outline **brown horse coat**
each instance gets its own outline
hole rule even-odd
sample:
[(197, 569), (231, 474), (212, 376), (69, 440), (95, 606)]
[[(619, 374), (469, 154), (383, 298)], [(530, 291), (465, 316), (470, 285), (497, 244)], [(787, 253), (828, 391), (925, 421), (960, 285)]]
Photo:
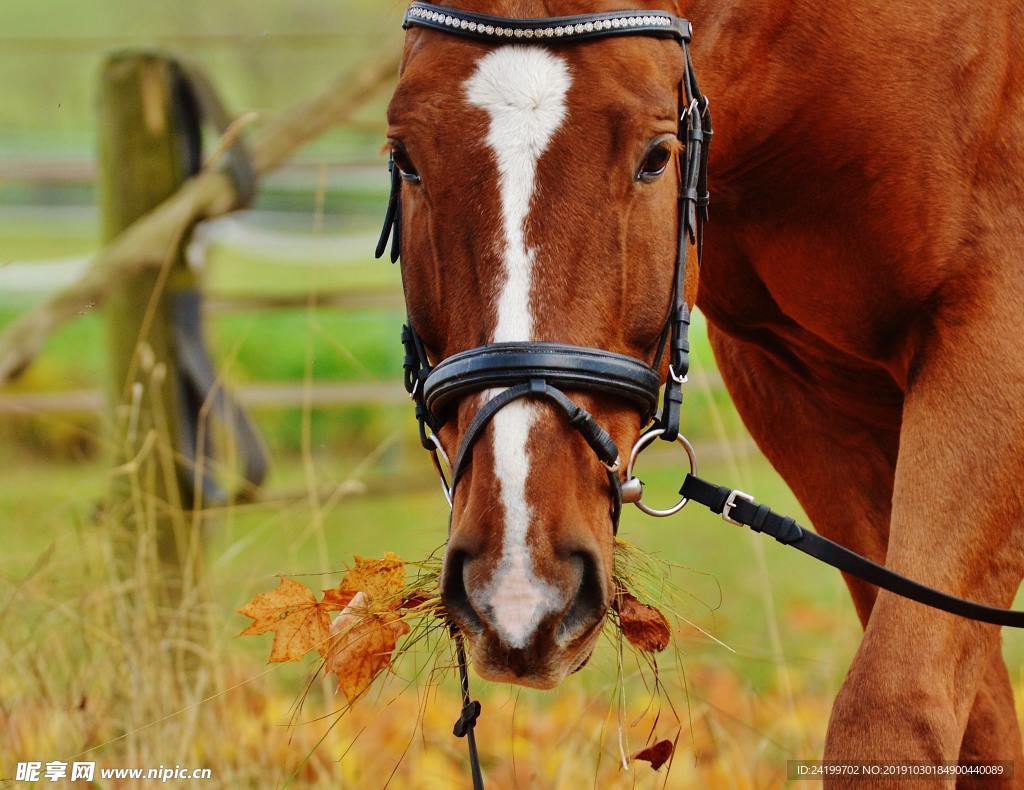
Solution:
[[(459, 8), (511, 16), (546, 16), (645, 5), (683, 13), (695, 23), (694, 57), (705, 93), (712, 98), (716, 132), (711, 161), (713, 204), (698, 298), (725, 381), (747, 426), (821, 533), (928, 585), (997, 606), (1010, 606), (1024, 571), (1022, 472), (1024, 468), (1024, 269), (1024, 6), (1007, 0), (918, 1), (698, 0), (682, 4), (521, 0), (464, 0)], [(673, 43), (624, 38), (488, 60), (495, 47), (416, 29), (408, 36), (401, 80), (389, 110), (389, 133), (405, 168), (418, 170), (423, 183), (403, 185), (403, 274), (412, 318), (434, 359), (517, 332), (531, 339), (599, 346), (649, 360), (668, 307), (678, 174), (643, 184), (634, 176), (650, 145), (674, 131), (681, 58)], [(603, 471), (575, 433), (550, 408), (537, 404), (493, 428), (493, 441), (480, 442), (456, 500), (445, 578), (445, 603), (470, 638), (475, 666), (484, 675), (540, 686), (553, 686), (588, 656), (610, 597), (611, 545)], [(1022, 770), (1020, 738), (997, 629), (938, 612), (848, 579), (866, 634), (832, 712), (825, 757), (867, 759), (1014, 759)], [(615, 401), (579, 396), (623, 448), (637, 437), (636, 416)], [(481, 400), (467, 397), (440, 439), (451, 452)], [(526, 113), (510, 126), (505, 111)]]
[[(764, 1), (732, 3), (693, 1), (686, 9), (696, 26), (695, 55), (716, 115), (716, 139), (711, 166), (715, 198), (699, 295), (723, 378), (752, 435), (797, 495), (818, 531), (924, 583), (999, 606), (1011, 605), (1023, 572), (1024, 356), (1020, 344), (1024, 321), (1024, 6), (1010, 2), (924, 2), (857, 0), (840, 4)], [(866, 634), (833, 710), (826, 756), (879, 759), (1014, 759), (1021, 766), (1020, 737), (997, 628), (945, 615), (847, 579)]]

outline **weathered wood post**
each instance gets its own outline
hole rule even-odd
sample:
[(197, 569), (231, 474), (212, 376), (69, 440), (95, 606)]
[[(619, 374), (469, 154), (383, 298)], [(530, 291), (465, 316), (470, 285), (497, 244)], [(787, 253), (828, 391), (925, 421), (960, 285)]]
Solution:
[[(189, 229), (183, 227), (177, 244), (161, 252), (165, 259), (160, 267), (133, 274), (116, 285), (105, 307), (109, 341), (110, 397), (113, 408), (113, 450), (118, 471), (113, 478), (108, 510), (126, 544), (122, 553), (129, 563), (140, 535), (155, 536), (161, 586), (170, 599), (160, 603), (173, 606), (180, 600), (187, 563), (198, 561), (199, 552), (185, 511), (193, 497), (174, 459), (181, 411), (177, 360), (173, 348), (170, 291), (196, 285), (183, 257)], [(98, 102), (99, 167), (96, 181), (102, 216), (102, 239), (107, 242), (174, 193), (195, 170), (199, 129), (176, 92), (177, 78), (172, 60), (158, 55), (128, 52), (112, 56), (103, 67)]]
[[(202, 520), (198, 513), (205, 504), (221, 504), (224, 497), (216, 484), (209, 452), (213, 417), (234, 434), (248, 482), (259, 486), (266, 468), (262, 448), (252, 427), (220, 387), (202, 342), (200, 290), (184, 254), (193, 227), (184, 224), (165, 249), (153, 251), (153, 266), (137, 270), (114, 285), (105, 307), (109, 339), (115, 473), (112, 478), (108, 512), (119, 548), (121, 573), (154, 596), (149, 617), (168, 640), (184, 645), (201, 637), (201, 536)], [(105, 243), (174, 194), (202, 165), (201, 117), (224, 114), (207, 84), (171, 57), (146, 52), (127, 52), (111, 56), (102, 69), (99, 97), (99, 168), (97, 180)], [(226, 157), (229, 170), (241, 148), (231, 149)], [(210, 119), (223, 127), (225, 118)], [(236, 185), (244, 180), (232, 171)]]

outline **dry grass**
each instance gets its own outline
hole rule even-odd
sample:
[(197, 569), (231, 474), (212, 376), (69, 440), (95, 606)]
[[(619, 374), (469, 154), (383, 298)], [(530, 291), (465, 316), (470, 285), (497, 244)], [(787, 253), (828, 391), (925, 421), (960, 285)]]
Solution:
[[(393, 673), (350, 709), (317, 675), (318, 664), (266, 667), (232, 636), (241, 626), (235, 614), (211, 605), (210, 580), (201, 573), (186, 574), (177, 607), (166, 608), (166, 569), (158, 559), (157, 508), (145, 508), (139, 479), (132, 482), (137, 519), (105, 511), (97, 524), (77, 525), (62, 537), (63, 552), (46, 551), (27, 575), (8, 581), (0, 612), (0, 661), (6, 669), (0, 678), (1, 776), (10, 778), (18, 760), (95, 760), (103, 767), (176, 765), (211, 767), (219, 787), (462, 786), (466, 781), (465, 744), (450, 735), (460, 705), (453, 677), (450, 641), (434, 620), (425, 618), (407, 639)], [(827, 705), (819, 698), (802, 699), (796, 711), (784, 694), (753, 698), (733, 671), (688, 658), (688, 643), (706, 639), (679, 616), (686, 594), (674, 587), (663, 563), (626, 544), (620, 544), (620, 575), (644, 598), (661, 602), (680, 636), (656, 667), (648, 658), (628, 651), (612, 627), (603, 648), (605, 685), (568, 683), (554, 695), (476, 684), (486, 708), (478, 730), (487, 777), (492, 787), (536, 786), (764, 786), (780, 780), (788, 743), (821, 728)], [(679, 741), (673, 765), (656, 773), (643, 763), (625, 769), (624, 758), (654, 738)], [(438, 558), (416, 565), (409, 584), (421, 591), (436, 588)], [(142, 451), (162, 456), (154, 441), (140, 436)], [(202, 520), (183, 519), (195, 541)], [(146, 526), (128, 535), (125, 523)], [(127, 573), (122, 554), (131, 546)]]
[[(324, 577), (326, 587), (338, 581), (340, 558), (330, 556), (326, 524), (359, 488), (361, 475), (377, 461), (379, 447), (334, 487), (322, 478), (307, 405), (303, 422), (304, 500), (229, 505), (203, 515), (182, 511), (150, 494), (157, 479), (169, 480), (176, 459), (154, 431), (137, 433), (123, 455), (132, 460), (111, 472), (110, 490), (127, 483), (128, 496), (109, 497), (90, 523), (37, 525), (56, 534), (61, 550), (44, 552), (27, 574), (5, 578), (0, 614), (0, 778), (11, 778), (18, 760), (96, 760), (100, 767), (175, 765), (212, 768), (216, 787), (464, 787), (468, 779), (465, 744), (450, 733), (460, 707), (449, 639), (436, 620), (425, 618), (405, 641), (393, 671), (352, 707), (345, 705), (312, 658), (303, 666), (261, 664), (264, 645), (247, 645), (234, 638), (244, 623), (224, 601), (221, 557), (202, 557), (203, 532), (219, 522), (231, 536), (240, 512), (267, 521), (293, 522), (295, 539), (314, 543), (317, 562), (301, 568), (283, 564), (268, 571)], [(658, 660), (630, 651), (611, 624), (592, 664), (552, 694), (473, 682), (486, 710), (477, 730), (489, 787), (692, 786), (764, 787), (777, 784), (784, 776), (786, 759), (817, 755), (829, 705), (816, 688), (802, 689), (793, 680), (763, 694), (714, 656), (731, 651), (694, 612), (713, 616), (722, 598), (712, 579), (710, 601), (675, 582), (677, 568), (627, 543), (618, 544), (617, 577), (642, 598), (658, 604), (673, 623), (676, 640)], [(673, 763), (657, 772), (627, 758), (649, 742), (666, 738), (678, 743)], [(413, 567), (409, 582), (419, 590), (437, 589), (437, 555)], [(230, 485), (236, 464), (229, 440), (214, 471)], [(169, 523), (183, 564), (168, 564), (160, 548)], [(227, 557), (260, 537), (254, 531), (230, 541), (221, 551)], [(240, 605), (251, 591), (239, 588), (231, 597)], [(313, 378), (313, 359), (307, 354), (307, 381)]]

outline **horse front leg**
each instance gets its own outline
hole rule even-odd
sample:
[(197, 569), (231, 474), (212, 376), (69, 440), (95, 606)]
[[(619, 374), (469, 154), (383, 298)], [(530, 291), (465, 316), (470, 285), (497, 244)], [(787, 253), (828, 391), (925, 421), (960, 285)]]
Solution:
[[(886, 564), (895, 571), (952, 594), (1003, 607), (1011, 605), (1024, 571), (1024, 531), (1020, 527), (1024, 504), (1020, 482), (1024, 477), (1024, 359), (1018, 346), (1024, 333), (1022, 288), (1009, 278), (1001, 286), (989, 281), (985, 293), (961, 294), (958, 304), (937, 315), (916, 356), (905, 399), (894, 487)], [(861, 645), (834, 706), (826, 742), (826, 759), (889, 762), (893, 760), (957, 761), (962, 744), (967, 758), (1013, 760), (1021, 771), (1021, 742), (999, 648), (999, 628), (933, 610), (882, 590), (872, 608)]]
[(1001, 786), (1024, 787), (1024, 765), (1021, 761), (1021, 737), (1014, 704), (1014, 696), (1006, 665), (1000, 650), (996, 649), (991, 653), (986, 670), (973, 704), (961, 745), (958, 759), (962, 763), (985, 763), (1009, 759), (1014, 761), (1014, 779), (998, 783), (989, 778), (966, 774), (958, 780), (957, 787), (965, 790), (969, 788), (989, 788)]

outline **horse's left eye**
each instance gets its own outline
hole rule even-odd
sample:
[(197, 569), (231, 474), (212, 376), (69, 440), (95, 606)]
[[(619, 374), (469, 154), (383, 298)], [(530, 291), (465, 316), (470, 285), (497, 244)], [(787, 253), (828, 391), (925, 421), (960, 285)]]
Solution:
[(672, 151), (667, 142), (662, 142), (651, 148), (646, 154), (636, 176), (637, 180), (648, 182), (655, 180), (664, 173), (671, 159)]

